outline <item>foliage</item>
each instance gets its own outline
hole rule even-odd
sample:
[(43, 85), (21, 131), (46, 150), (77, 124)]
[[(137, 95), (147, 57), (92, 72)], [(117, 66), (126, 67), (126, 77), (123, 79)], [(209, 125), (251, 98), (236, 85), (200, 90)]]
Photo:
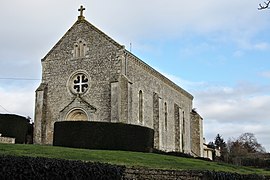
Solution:
[(217, 161), (221, 160), (221, 161), (237, 165), (249, 166), (258, 167), (266, 169), (269, 169), (270, 161), (270, 156), (269, 156), (265, 153), (265, 149), (262, 146), (257, 140), (254, 134), (252, 133), (243, 133), (236, 139), (229, 139), (226, 143), (222, 137), (221, 135), (217, 134), (214, 143), (210, 142), (208, 146), (214, 148), (219, 149), (222, 156), (218, 157), (214, 157), (214, 160)]
[(261, 168), (263, 168), (267, 170), (270, 170), (270, 154), (267, 154), (258, 153), (254, 154), (250, 154), (244, 158), (240, 159), (243, 161), (241, 162), (243, 166), (251, 166)]
[(217, 134), (216, 138), (215, 139), (215, 143), (214, 141), (215, 146), (219, 148), (224, 148), (222, 149), (226, 148), (226, 144), (224, 140), (220, 134)]
[(30, 180), (41, 179), (73, 179), (82, 180), (86, 179), (97, 180), (101, 179), (106, 180), (112, 180), (110, 179), (120, 180), (124, 171), (124, 167), (120, 166), (106, 164), (96, 163), (91, 163), (89, 162), (85, 163), (81, 161), (73, 161), (63, 160), (44, 158), (22, 157), (8, 156), (0, 156), (0, 179), (26, 179)]
[(226, 142), (224, 140), (220, 134), (217, 134), (216, 139), (215, 137), (215, 141), (214, 143), (216, 147), (220, 152), (220, 156), (219, 158), (223, 161), (227, 162), (228, 158), (228, 151)]
[[(132, 178), (126, 178), (125, 166), (121, 166), (113, 165), (102, 163), (95, 163), (78, 161), (74, 161), (55, 159), (45, 158), (35, 157), (37, 158), (30, 157), (8, 156), (0, 156), (0, 179), (16, 179), (20, 180), (27, 179), (31, 180), (38, 179), (75, 179), (80, 180), (89, 179), (94, 180), (99, 179), (106, 180), (135, 179), (150, 178), (152, 179), (156, 177), (154, 172), (163, 172), (161, 176), (165, 176), (164, 178), (168, 177), (168, 173), (170, 174), (178, 173), (173, 170), (158, 170), (154, 171), (151, 169), (151, 174), (146, 177), (141, 174), (140, 169), (147, 170), (144, 168), (131, 168), (136, 171), (136, 177), (132, 176)], [(205, 170), (182, 170), (177, 172), (182, 174), (184, 178), (186, 174), (187, 178), (191, 176), (194, 178), (198, 175), (202, 179), (210, 179), (221, 180), (225, 179), (246, 180), (262, 180), (266, 178), (262, 175), (252, 174), (242, 174), (227, 172), (221, 172)], [(157, 175), (159, 179), (160, 175)]]
[(2, 136), (15, 138), (15, 143), (26, 143), (28, 142), (27, 137), (28, 134), (30, 137), (29, 141), (31, 141), (32, 136), (30, 128), (33, 127), (33, 126), (27, 118), (20, 116), (12, 114), (0, 114), (0, 132), (2, 135)]
[(230, 140), (228, 141), (230, 154), (236, 155), (237, 156), (241, 156), (245, 155), (249, 153), (264, 153), (265, 151), (265, 150), (260, 143), (259, 144), (254, 134), (252, 133), (245, 133), (241, 135), (234, 141)]
[(247, 151), (248, 153), (265, 152), (265, 150), (260, 143), (259, 144), (254, 134), (252, 133), (245, 133), (241, 135), (238, 139), (238, 140)]
[(0, 154), (21, 156), (44, 157), (62, 159), (87, 161), (107, 163), (111, 164), (124, 165), (128, 167), (141, 167), (161, 169), (189, 170), (197, 170), (220, 171), (237, 173), (244, 174), (259, 174), (270, 175), (270, 172), (259, 169), (238, 166), (221, 163), (204, 161), (196, 159), (186, 158), (171, 156), (149, 153), (132, 152), (124, 151), (111, 151), (99, 150), (79, 149), (69, 148), (50, 146), (28, 145), (18, 145), (0, 144)]
[[(207, 146), (210, 148), (215, 149), (215, 151), (213, 153), (213, 159), (216, 161), (223, 161), (227, 162), (228, 156), (227, 144), (226, 143), (220, 134), (217, 134), (216, 138), (215, 136), (214, 142), (209, 142)], [(218, 153), (219, 151), (220, 153), (220, 154)], [(216, 154), (217, 153), (219, 154)]]
[(149, 128), (135, 125), (120, 123), (97, 122), (81, 121), (66, 121), (62, 122), (56, 122), (54, 126), (54, 140), (53, 144), (57, 146), (73, 147), (80, 148), (96, 149), (113, 150), (125, 150), (134, 151), (147, 152), (151, 151), (153, 147), (154, 135), (154, 130)]
[[(228, 139), (229, 158), (229, 162), (239, 165), (248, 165), (257, 166), (255, 159), (259, 155), (264, 154), (265, 152), (265, 150), (260, 143), (259, 144), (254, 134), (252, 133), (244, 133), (235, 140)], [(250, 158), (252, 159), (254, 160), (250, 160)]]

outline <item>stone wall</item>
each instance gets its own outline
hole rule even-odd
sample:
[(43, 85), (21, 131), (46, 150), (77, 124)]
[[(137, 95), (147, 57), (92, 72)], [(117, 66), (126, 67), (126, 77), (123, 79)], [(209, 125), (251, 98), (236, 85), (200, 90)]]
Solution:
[[(70, 90), (69, 80), (74, 73), (79, 72), (87, 74), (89, 82), (89, 86), (87, 92), (79, 95), (82, 100), (80, 101), (97, 110), (89, 118), (90, 121), (111, 121), (111, 82), (115, 82), (118, 81), (121, 71), (121, 50), (123, 47), (116, 43), (96, 28), (86, 21), (80, 21), (78, 20), (64, 36), (42, 60), (42, 84), (46, 84), (46, 94), (42, 95), (42, 97), (47, 99), (39, 100), (39, 102), (44, 102), (42, 107), (38, 107), (39, 104), (36, 103), (36, 113), (35, 124), (41, 122), (41, 125), (35, 129), (35, 143), (52, 144), (54, 122), (65, 120), (66, 114), (61, 114), (64, 110), (68, 111), (75, 107), (70, 106), (69, 109), (64, 109), (68, 106), (77, 98)], [(74, 57), (74, 44), (80, 40), (82, 39), (86, 46), (85, 51), (85, 55), (81, 57)]]
[[(186, 153), (190, 153), (190, 114), (192, 107), (193, 96), (178, 86), (145, 63), (127, 51), (127, 61), (125, 69), (126, 69), (126, 74), (132, 85), (132, 116), (130, 119), (131, 123), (136, 124), (142, 123), (140, 124), (154, 129), (156, 134), (155, 137), (155, 147), (159, 147), (159, 149), (167, 151), (178, 151), (182, 150)], [(139, 123), (139, 93), (141, 90), (143, 94), (143, 121)], [(179, 111), (177, 117), (175, 116), (175, 112)], [(175, 131), (178, 130), (182, 129), (181, 133)], [(177, 110), (174, 108), (177, 107)]]
[(5, 137), (0, 137), (0, 143), (14, 144), (15, 144), (15, 138)]
[(270, 177), (263, 176), (254, 174), (251, 174), (247, 175), (234, 173), (209, 171), (205, 170), (206, 171), (194, 170), (185, 170), (181, 171), (177, 170), (162, 170), (158, 169), (136, 168), (126, 168), (124, 174), (124, 178), (122, 179), (131, 180), (224, 180), (228, 179), (233, 180), (269, 180), (270, 178)]
[(166, 179), (167, 180), (198, 180), (202, 179), (203, 175), (201, 172), (186, 171), (168, 170), (149, 169), (143, 168), (127, 168), (124, 173), (124, 179), (129, 180), (162, 180)]

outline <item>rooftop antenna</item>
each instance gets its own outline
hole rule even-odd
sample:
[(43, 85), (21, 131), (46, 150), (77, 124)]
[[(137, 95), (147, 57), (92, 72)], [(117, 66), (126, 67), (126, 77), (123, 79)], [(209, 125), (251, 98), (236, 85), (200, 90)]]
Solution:
[(132, 43), (130, 43), (130, 52), (132, 52)]

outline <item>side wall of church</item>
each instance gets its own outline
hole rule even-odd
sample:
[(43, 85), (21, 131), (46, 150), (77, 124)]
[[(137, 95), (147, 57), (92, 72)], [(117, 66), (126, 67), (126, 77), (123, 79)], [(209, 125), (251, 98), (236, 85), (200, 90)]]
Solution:
[[(110, 103), (111, 95), (111, 83), (118, 80), (121, 69), (121, 61), (120, 52), (122, 47), (114, 44), (110, 39), (98, 32), (91, 26), (87, 25), (83, 21), (74, 25), (65, 35), (42, 62), (42, 83), (47, 85), (47, 97), (46, 102), (47, 106), (43, 121), (43, 125), (46, 128), (40, 128), (35, 131), (42, 131), (35, 134), (42, 134), (43, 139), (38, 143), (47, 144), (52, 144), (54, 122), (63, 120), (59, 115), (63, 109), (69, 105), (76, 97), (69, 89), (69, 79), (73, 73), (79, 70), (88, 75), (89, 85), (87, 92), (80, 95), (83, 100), (95, 108), (96, 110), (89, 120), (94, 121), (110, 121), (111, 117), (111, 101)], [(81, 57), (76, 57), (76, 54), (81, 52), (75, 52), (74, 48), (74, 44), (80, 40), (82, 40), (85, 44), (85, 54)]]
[(189, 153), (190, 151), (190, 114), (192, 107), (192, 103), (193, 97), (182, 89), (173, 85), (173, 83), (146, 64), (131, 54), (127, 52), (126, 62), (126, 73), (128, 78), (132, 83), (132, 113), (129, 123), (138, 124), (152, 128), (155, 130), (155, 148), (168, 151), (177, 151)]

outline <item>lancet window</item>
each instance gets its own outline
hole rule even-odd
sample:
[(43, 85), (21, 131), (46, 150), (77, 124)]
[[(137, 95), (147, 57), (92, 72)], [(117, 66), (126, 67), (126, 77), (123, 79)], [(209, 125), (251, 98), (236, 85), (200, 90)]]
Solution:
[(143, 122), (143, 94), (141, 90), (139, 92), (139, 121), (141, 125)]
[(73, 56), (74, 58), (85, 57), (87, 49), (87, 46), (84, 40), (81, 39), (79, 40), (75, 43), (74, 44)]

